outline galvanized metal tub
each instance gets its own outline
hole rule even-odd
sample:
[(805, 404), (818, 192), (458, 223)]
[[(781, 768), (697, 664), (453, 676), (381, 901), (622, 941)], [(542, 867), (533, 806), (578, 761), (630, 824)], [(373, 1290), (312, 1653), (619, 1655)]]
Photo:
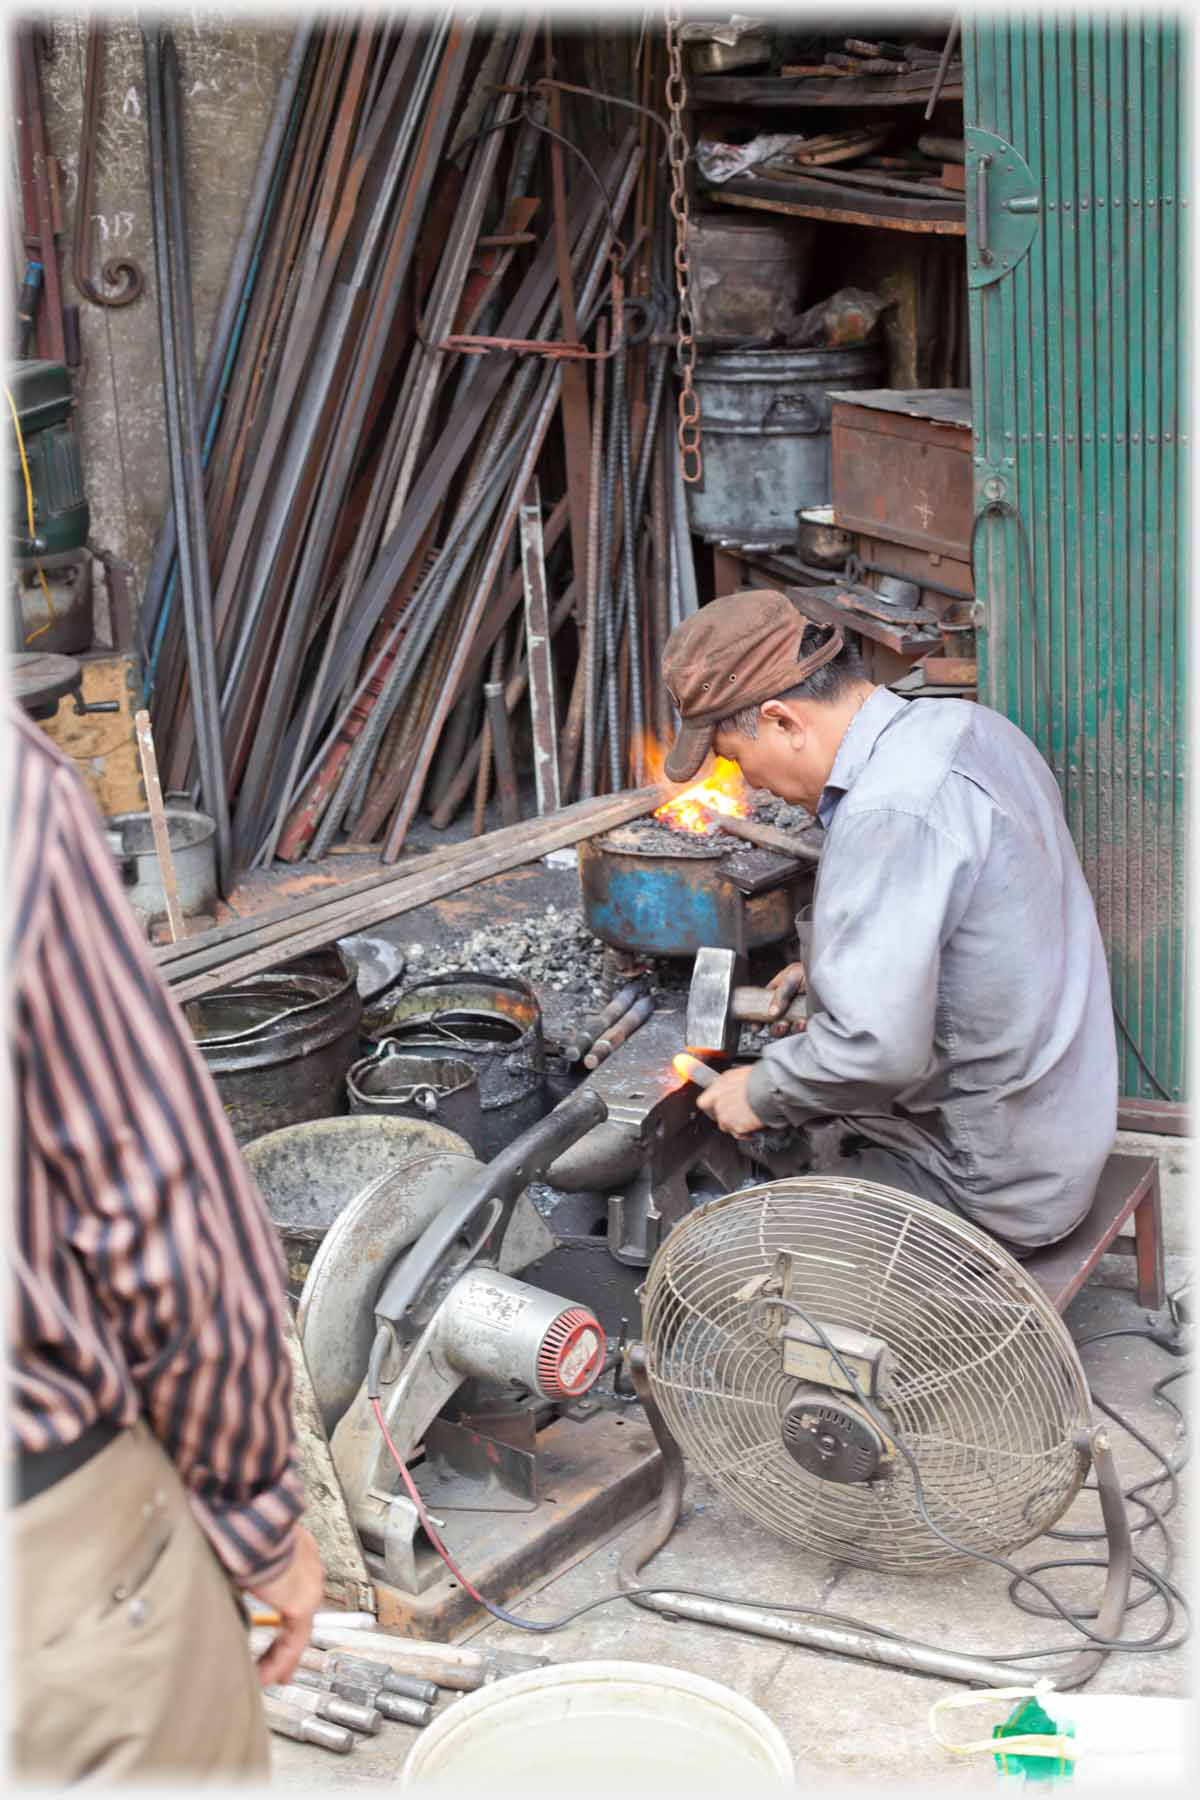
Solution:
[(243, 1153), (283, 1244), (287, 1267), (289, 1296), (298, 1300), (316, 1251), (330, 1226), (355, 1196), (372, 1183), (418, 1155), (429, 1152), (469, 1154), (465, 1142), (443, 1126), (426, 1121), (369, 1116), (320, 1119), (275, 1130), (249, 1144)]
[[(168, 804), (164, 810), (181, 911), (185, 917), (214, 911), (217, 899), (214, 820), (190, 807)], [(145, 928), (167, 918), (167, 908), (159, 861), (154, 843), (151, 817), (146, 811), (112, 815), (106, 822), (106, 831), (122, 866), (126, 897)]]
[(359, 1028), (362, 1011), (353, 962), (332, 946), (292, 960), (188, 1004), (197, 1044), (214, 1079), (237, 1139), (244, 1144), (289, 1124), (332, 1117), (346, 1110), (345, 1076), (359, 1053)]
[(704, 945), (746, 952), (789, 936), (798, 905), (808, 898), (812, 883), (811, 868), (793, 867), (771, 885), (749, 893), (734, 873), (745, 862), (717, 849), (707, 855), (689, 846), (686, 854), (662, 855), (621, 843), (618, 832), (606, 837), (582, 841), (578, 847), (582, 908), (589, 929), (613, 948), (650, 956), (692, 956)]
[(885, 366), (882, 346), (872, 344), (845, 349), (727, 351), (698, 359), (694, 378), (701, 405), (704, 481), (687, 489), (690, 529), (710, 539), (725, 538), (740, 542), (794, 542), (798, 509), (829, 504), (832, 489), (830, 388), (841, 390), (876, 387)]
[(394, 1038), (404, 1050), (465, 1060), (478, 1071), (482, 1119), (477, 1155), (488, 1162), (518, 1134), (543, 1117), (549, 1109), (540, 1007), (531, 986), (519, 978), (479, 972), (456, 971), (429, 978), (363, 1013), (362, 1034), (368, 1044), (377, 1045), (385, 1038)]
[(482, 1112), (478, 1070), (461, 1058), (434, 1056), (390, 1038), (384, 1040), (374, 1054), (355, 1063), (346, 1076), (350, 1114), (435, 1121), (463, 1137), (477, 1153), (482, 1136)]
[(705, 215), (689, 222), (688, 235), (695, 336), (707, 344), (736, 344), (785, 332), (805, 306), (812, 284), (812, 248), (818, 228), (814, 221), (746, 218)]

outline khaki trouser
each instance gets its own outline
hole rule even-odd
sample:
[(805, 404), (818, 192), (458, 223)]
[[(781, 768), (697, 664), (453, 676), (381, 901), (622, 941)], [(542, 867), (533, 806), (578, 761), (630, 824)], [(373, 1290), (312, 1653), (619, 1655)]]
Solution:
[(86, 1778), (112, 1783), (141, 1778), (266, 1778), (269, 1742), (241, 1609), (214, 1553), (192, 1515), (180, 1478), (156, 1439), (142, 1425), (121, 1434), (81, 1468), (10, 1513), (10, 1703), (12, 1772), (20, 1779), (61, 1784)]

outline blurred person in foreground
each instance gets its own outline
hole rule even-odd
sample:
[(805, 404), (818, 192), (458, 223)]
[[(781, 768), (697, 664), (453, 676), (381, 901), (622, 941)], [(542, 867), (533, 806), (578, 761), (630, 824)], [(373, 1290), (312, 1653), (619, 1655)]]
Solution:
[[(306, 1503), (296, 1467), (290, 1364), (282, 1333), (284, 1275), (279, 1244), (183, 1017), (160, 979), (122, 889), (96, 815), (69, 763), (29, 719), (10, 708), (8, 734), (11, 1117), (9, 1339), (10, 1768), (19, 1779), (47, 1781), (265, 1777), (269, 1760), (259, 1683), (287, 1680), (306, 1642), (324, 1582), (316, 1544), (298, 1521)], [(238, 1590), (251, 1590), (282, 1619), (275, 1643), (255, 1667)]]

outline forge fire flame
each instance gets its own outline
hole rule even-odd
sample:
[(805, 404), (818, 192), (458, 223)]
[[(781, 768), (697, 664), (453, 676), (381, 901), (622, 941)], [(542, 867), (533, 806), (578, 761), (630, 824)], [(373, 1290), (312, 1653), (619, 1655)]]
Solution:
[(737, 764), (727, 759), (718, 757), (712, 770), (703, 781), (694, 784), (656, 810), (653, 816), (676, 829), (702, 834), (710, 833), (717, 827), (702, 807), (727, 816), (747, 816), (751, 810), (746, 798), (745, 783)]

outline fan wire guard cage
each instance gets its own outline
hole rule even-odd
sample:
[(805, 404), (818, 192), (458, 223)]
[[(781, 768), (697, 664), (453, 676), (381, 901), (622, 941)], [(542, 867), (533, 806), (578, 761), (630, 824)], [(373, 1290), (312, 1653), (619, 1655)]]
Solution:
[(1004, 1556), (1037, 1537), (1062, 1516), (1082, 1484), (1088, 1464), (1080, 1439), (1091, 1421), (1087, 1384), (1069, 1333), (1034, 1281), (1000, 1245), (958, 1215), (879, 1184), (826, 1177), (801, 1177), (734, 1193), (698, 1209), (674, 1229), (651, 1264), (642, 1298), (647, 1365), (655, 1397), (687, 1459), (748, 1516), (797, 1545), (859, 1567), (900, 1572), (944, 1569), (968, 1560), (945, 1545), (921, 1518), (911, 1469), (898, 1453), (885, 1477), (861, 1484), (828, 1482), (800, 1467), (782, 1442), (783, 1412), (800, 1383), (784, 1373), (777, 1335), (739, 1292), (759, 1276), (773, 1274), (780, 1251), (792, 1258), (791, 1300), (825, 1329), (843, 1327), (886, 1341), (891, 1365), (876, 1406), (917, 1459), (928, 1515), (965, 1549)]

